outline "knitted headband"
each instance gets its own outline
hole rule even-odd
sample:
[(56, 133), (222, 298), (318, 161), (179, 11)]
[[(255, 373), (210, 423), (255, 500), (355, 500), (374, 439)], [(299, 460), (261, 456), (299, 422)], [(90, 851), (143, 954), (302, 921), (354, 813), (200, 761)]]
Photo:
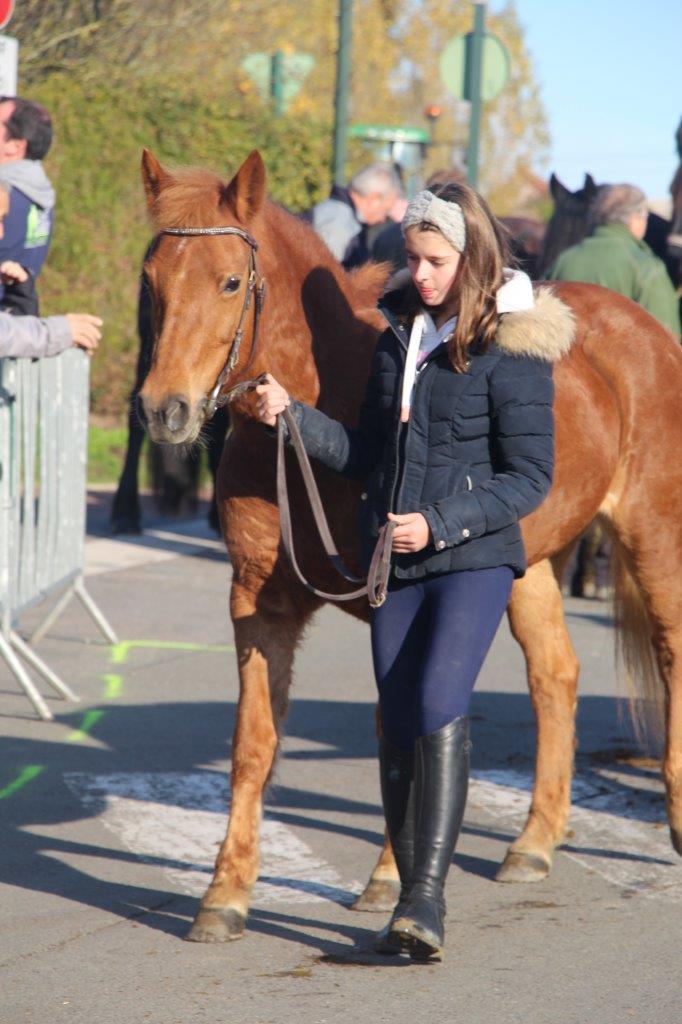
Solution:
[(425, 222), (431, 224), (438, 229), (445, 239), (460, 253), (464, 251), (466, 240), (466, 231), (463, 213), (459, 204), (441, 199), (428, 190), (424, 190), (419, 193), (409, 202), (401, 223), (401, 229), (404, 236), (409, 228), (417, 226)]

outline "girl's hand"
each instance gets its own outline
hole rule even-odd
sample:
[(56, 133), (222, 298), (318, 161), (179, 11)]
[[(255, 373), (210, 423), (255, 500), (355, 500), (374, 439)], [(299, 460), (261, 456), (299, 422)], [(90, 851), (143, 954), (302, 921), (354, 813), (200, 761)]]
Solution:
[(23, 283), (27, 281), (29, 276), (27, 271), (22, 265), (15, 261), (6, 260), (0, 263), (0, 279), (4, 285), (11, 285), (17, 283)]
[(393, 532), (392, 550), (397, 553), (418, 552), (427, 546), (431, 539), (429, 526), (424, 516), (420, 513), (414, 513), (399, 515), (388, 513), (388, 519), (398, 524)]
[(277, 415), (290, 405), (290, 397), (286, 391), (270, 374), (266, 374), (266, 383), (257, 386), (255, 390), (258, 397), (257, 406), (259, 417), (267, 426), (275, 426)]

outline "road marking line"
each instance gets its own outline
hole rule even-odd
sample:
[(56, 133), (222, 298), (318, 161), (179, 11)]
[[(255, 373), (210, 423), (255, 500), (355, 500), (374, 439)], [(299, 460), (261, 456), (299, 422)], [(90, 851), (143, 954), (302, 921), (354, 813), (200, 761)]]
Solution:
[(0, 790), (0, 799), (5, 799), (22, 789), (26, 785), (41, 774), (44, 770), (45, 766), (41, 765), (29, 765), (24, 767), (16, 778)]
[[(177, 889), (194, 896), (202, 896), (212, 876), (216, 852), (224, 837), (229, 803), (228, 783), (225, 776), (206, 771), (191, 773), (118, 773), (107, 775), (67, 773), (64, 780), (89, 813), (98, 816), (105, 827), (116, 835), (141, 861), (159, 866)], [(261, 826), (260, 873), (254, 891), (253, 905), (329, 901), (349, 903), (361, 889), (359, 883), (345, 885), (336, 871), (314, 854), (307, 844), (270, 812), (266, 812)]]
[(174, 641), (140, 640), (122, 641), (110, 647), (110, 664), (125, 664), (130, 650), (134, 648), (149, 649), (163, 649), (202, 652), (227, 652), (234, 653), (235, 649), (233, 644), (221, 645), (211, 645)]
[[(679, 859), (670, 845), (665, 813), (665, 805), (660, 779), (648, 772), (633, 773), (613, 766), (583, 771), (574, 779), (570, 823), (571, 835), (559, 849), (560, 853), (622, 888), (650, 897), (661, 897), (682, 902), (682, 876)], [(507, 820), (511, 829), (520, 831), (528, 814), (533, 774), (514, 770), (477, 771), (471, 782), (469, 797), (470, 805), (495, 818)]]
[(80, 727), (67, 735), (66, 742), (73, 743), (81, 742), (85, 738), (86, 738), (96, 723), (105, 715), (105, 711), (97, 709), (93, 709), (85, 713)]

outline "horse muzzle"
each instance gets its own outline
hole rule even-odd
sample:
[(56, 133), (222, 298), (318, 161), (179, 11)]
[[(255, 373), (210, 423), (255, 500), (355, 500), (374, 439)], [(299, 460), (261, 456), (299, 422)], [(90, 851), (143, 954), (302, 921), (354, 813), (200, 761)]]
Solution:
[(170, 444), (193, 443), (199, 435), (204, 419), (205, 400), (193, 403), (183, 394), (169, 394), (156, 403), (149, 396), (139, 393), (137, 403), (138, 415), (148, 433), (151, 440), (157, 443)]

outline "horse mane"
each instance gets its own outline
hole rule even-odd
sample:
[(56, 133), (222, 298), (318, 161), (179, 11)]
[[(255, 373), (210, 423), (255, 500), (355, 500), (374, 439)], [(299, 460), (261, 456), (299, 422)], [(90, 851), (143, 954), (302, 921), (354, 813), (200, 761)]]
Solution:
[(201, 168), (180, 168), (171, 170), (171, 179), (158, 194), (152, 203), (149, 211), (153, 227), (157, 233), (165, 229), (183, 227), (219, 226), (225, 215), (219, 206), (224, 199), (227, 186), (215, 172)]

